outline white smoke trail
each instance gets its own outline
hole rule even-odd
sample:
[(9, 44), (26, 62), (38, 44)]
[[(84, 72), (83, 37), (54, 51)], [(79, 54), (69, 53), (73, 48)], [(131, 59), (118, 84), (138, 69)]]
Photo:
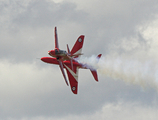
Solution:
[(128, 83), (135, 84), (142, 86), (143, 88), (150, 87), (154, 88), (154, 89), (158, 90), (158, 80), (157, 82), (158, 76), (158, 66), (153, 62), (155, 61), (141, 61), (134, 59), (130, 59), (118, 57), (104, 57), (100, 58), (99, 63), (96, 56), (93, 56), (89, 58), (85, 58), (81, 57), (79, 61), (80, 62), (88, 65), (94, 67), (92, 68), (98, 69), (98, 71), (99, 73), (111, 78), (115, 79), (122, 80)]
[[(89, 65), (98, 70), (99, 73), (111, 78), (115, 79), (122, 80), (128, 83), (135, 84), (139, 85), (145, 88), (146, 88), (150, 87), (155, 89), (158, 90), (158, 57), (157, 53), (158, 49), (158, 16), (156, 16), (156, 19), (152, 21), (146, 21), (148, 22), (136, 27), (136, 34), (127, 38), (123, 38), (118, 40), (113, 43), (108, 45), (109, 48), (110, 46), (110, 53), (106, 54), (104, 57), (102, 56), (98, 63), (95, 55), (89, 58), (81, 58), (80, 61), (81, 62), (89, 64)], [(121, 53), (119, 52), (117, 51), (121, 51)]]
[[(87, 64), (98, 70), (99, 73), (111, 78), (116, 79), (122, 80), (128, 83), (135, 84), (139, 85), (146, 88), (151, 87), (157, 90), (158, 90), (158, 39), (158, 15), (155, 20), (151, 21), (146, 21), (148, 22), (136, 27), (136, 34), (127, 38), (117, 39), (114, 43), (107, 45), (110, 49), (110, 53), (106, 54), (104, 57), (102, 56), (98, 63), (98, 60), (96, 56), (93, 56), (89, 58), (85, 58), (81, 57), (79, 61), (87, 65)], [(105, 48), (107, 47), (106, 45)]]

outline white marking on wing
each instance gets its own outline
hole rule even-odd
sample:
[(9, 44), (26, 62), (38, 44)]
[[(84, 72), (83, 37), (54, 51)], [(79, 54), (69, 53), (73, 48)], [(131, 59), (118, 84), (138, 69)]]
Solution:
[(76, 52), (72, 55), (81, 54), (82, 50), (82, 48), (80, 49)]
[(78, 68), (76, 68), (77, 70), (76, 69), (76, 74), (67, 66), (64, 64), (64, 65), (67, 69), (72, 75), (75, 79), (78, 83)]

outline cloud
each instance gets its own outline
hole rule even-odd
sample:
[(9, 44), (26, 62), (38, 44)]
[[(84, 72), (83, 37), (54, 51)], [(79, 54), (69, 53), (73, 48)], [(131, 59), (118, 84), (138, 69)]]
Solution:
[[(85, 14), (81, 12), (75, 10), (75, 6), (74, 4), (62, 3), (58, 4), (53, 2), (49, 0), (43, 1), (44, 0), (24, 1), (14, 1), (8, 0), (6, 1), (2, 1), (1, 4), (1, 18), (2, 16), (1, 23), (1, 30), (0, 28), (1, 42), (0, 57), (10, 59), (16, 61), (31, 61), (40, 56), (42, 52), (46, 54), (48, 50), (53, 49), (54, 49), (54, 27), (60, 25), (58, 26), (62, 26), (62, 24), (68, 24), (73, 27), (76, 26), (80, 17), (84, 18)], [(64, 39), (72, 40), (71, 39), (67, 37), (67, 33), (63, 33)], [(66, 47), (67, 42), (65, 41), (63, 45), (65, 49)], [(69, 28), (70, 29), (67, 25), (63, 25), (66, 26), (66, 32)], [(62, 42), (60, 42), (60, 45), (62, 49)], [(77, 39), (78, 35), (76, 38), (76, 35), (73, 39)], [(75, 24), (73, 26), (69, 23)], [(73, 33), (72, 29), (70, 33)], [(62, 33), (58, 34), (62, 36)], [(11, 50), (11, 52), (8, 51)]]
[[(45, 98), (49, 93), (49, 96), (55, 94), (53, 93), (57, 90), (63, 89), (63, 81), (57, 80), (57, 75), (58, 76), (62, 75), (54, 69), (49, 67), (44, 67), (44, 68), (37, 66), (37, 63), (31, 63), (33, 64), (25, 63), (17, 63), (19, 64), (12, 63), (7, 60), (1, 60), (0, 65), (0, 84), (1, 82), (0, 93), (1, 98), (0, 101), (0, 109), (2, 110), (0, 114), (1, 118), (9, 116), (21, 116), (25, 115), (29, 113), (30, 114), (35, 110), (37, 109), (40, 104), (43, 104)], [(17, 114), (20, 113), (20, 115)]]
[(158, 27), (157, 16), (153, 21), (147, 22), (143, 24), (138, 26), (135, 28), (137, 32), (133, 37), (125, 37), (116, 42), (111, 48), (111, 51), (107, 54), (102, 56), (98, 64), (98, 61), (94, 55), (88, 58), (84, 57), (81, 58), (80, 61), (90, 65), (97, 69), (102, 74), (106, 76), (110, 77), (114, 79), (124, 80), (125, 82), (133, 84), (137, 84), (143, 87), (151, 87), (155, 89), (156, 90), (158, 90), (158, 81), (157, 77), (158, 68), (157, 64), (158, 59), (157, 54), (158, 49), (157, 48), (157, 31)]
[[(118, 2), (114, 0), (110, 1), (75, 1), (71, 0), (56, 2), (51, 1), (53, 0), (38, 0), (30, 1), (26, 0), (20, 1), (5, 0), (0, 2), (0, 13), (1, 17), (0, 32), (0, 79), (1, 83), (0, 92), (0, 113), (1, 119), (16, 120), (39, 119), (43, 120), (54, 119), (83, 119), (104, 118), (115, 119), (115, 116), (120, 119), (127, 119), (128, 115), (132, 119), (138, 119), (143, 113), (146, 118), (150, 118), (150, 114), (155, 120), (157, 108), (157, 92), (152, 88), (143, 89), (139, 86), (123, 82), (125, 81), (114, 80), (114, 77), (105, 77), (99, 73), (99, 83), (96, 83), (89, 70), (80, 70), (79, 77), (79, 93), (76, 97), (72, 94), (70, 88), (65, 85), (63, 78), (59, 70), (58, 66), (50, 65), (43, 63), (36, 58), (47, 56), (47, 51), (54, 48), (54, 36), (53, 29), (56, 25), (58, 28), (59, 45), (61, 49), (66, 49), (67, 42), (71, 48), (79, 35), (84, 34), (85, 36), (85, 41), (83, 49), (84, 56), (96, 55), (102, 53), (104, 58), (105, 58), (111, 62), (110, 67), (114, 68), (118, 66), (118, 60), (122, 60), (121, 64), (126, 68), (125, 75), (128, 73), (131, 74), (130, 70), (144, 72), (138, 75), (153, 76), (152, 72), (157, 70), (157, 1), (154, 0), (146, 1), (141, 0), (127, 1), (122, 0)], [(128, 64), (129, 63), (136, 63), (134, 67)], [(136, 67), (139, 66), (139, 69), (130, 69)], [(150, 65), (144, 66), (146, 63), (150, 63)], [(145, 67), (149, 67), (145, 73)], [(155, 75), (157, 79), (157, 71)]]
[[(77, 96), (72, 94), (70, 88), (66, 86), (63, 78), (61, 74), (59, 69), (55, 66), (45, 64), (45, 66), (41, 66), (38, 62), (34, 63), (17, 63), (19, 64), (12, 63), (6, 60), (1, 60), (0, 67), (0, 83), (1, 81), (0, 94), (1, 97), (0, 102), (0, 106), (1, 114), (0, 112), (1, 119), (16, 119), (14, 120), (23, 119), (51, 119), (55, 117), (56, 119), (60, 119), (60, 117), (67, 118), (67, 115), (69, 115), (73, 118), (74, 116), (78, 118), (78, 116), (83, 116), (89, 114), (90, 116), (95, 113), (102, 108), (104, 104), (114, 104), (123, 99), (126, 103), (126, 101), (137, 102), (140, 104), (148, 106), (152, 106), (154, 101), (158, 101), (157, 100), (156, 92), (152, 90), (147, 90), (146, 92), (140, 91), (140, 87), (135, 86), (133, 90), (133, 86), (128, 86), (123, 83), (119, 81), (115, 81), (106, 79), (100, 75), (100, 82), (97, 84), (91, 75), (90, 71), (86, 70), (80, 70), (79, 85), (79, 92)], [(157, 106), (157, 102), (153, 105)], [(132, 93), (128, 94), (129, 90)], [(141, 99), (138, 98), (141, 94)]]
[[(43, 116), (39, 117), (27, 118), (17, 119), (20, 120), (55, 120), (64, 120), (62, 119), (71, 120), (75, 119), (77, 120), (81, 120), (79, 119), (86, 120), (94, 120), (98, 119), (102, 120), (107, 119), (113, 120), (118, 119), (127, 120), (127, 119), (131, 120), (135, 119), (136, 120), (145, 119), (143, 120), (153, 119), (151, 120), (156, 120), (158, 115), (157, 116), (158, 109), (154, 107), (153, 108), (149, 107), (142, 106), (141, 104), (133, 103), (127, 103), (121, 102), (117, 104), (107, 104), (103, 105), (103, 107), (98, 111), (93, 114), (79, 115), (81, 116), (71, 115), (67, 115), (64, 117), (58, 117), (60, 118), (52, 117), (45, 117)], [(10, 120), (15, 120), (13, 119), (7, 119)]]
[[(102, 51), (106, 54), (108, 54), (111, 50), (114, 44), (119, 44), (117, 43), (121, 42), (122, 38), (128, 38), (126, 39), (133, 38), (137, 34), (136, 27), (146, 21), (150, 22), (155, 18), (156, 12), (157, 7), (155, 6), (156, 2), (157, 1), (147, 1), (145, 2), (141, 0), (137, 1), (123, 1), (125, 0), (117, 1), (114, 0), (110, 1), (102, 1), (104, 0), (98, 1), (78, 1), (68, 0), (69, 2), (74, 3), (77, 5), (77, 10), (81, 10), (87, 13), (86, 19), (82, 20), (81, 23), (84, 29), (82, 29), (84, 34), (87, 36), (85, 38), (86, 40), (84, 45), (88, 45), (92, 47), (94, 49), (86, 49), (86, 52), (89, 56), (92, 53), (98, 54), (98, 52), (101, 53)], [(141, 9), (140, 7), (141, 3), (143, 5)], [(138, 39), (142, 39), (140, 35)]]

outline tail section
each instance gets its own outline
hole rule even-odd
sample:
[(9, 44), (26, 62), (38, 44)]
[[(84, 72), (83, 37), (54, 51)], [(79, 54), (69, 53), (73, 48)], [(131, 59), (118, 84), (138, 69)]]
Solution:
[(84, 35), (81, 35), (77, 40), (71, 51), (71, 55), (75, 57), (76, 58), (80, 56), (81, 55), (82, 55), (82, 52), (81, 54), (83, 45), (84, 39)]
[(57, 27), (54, 28), (55, 40), (55, 48), (59, 48), (58, 40), (57, 31)]
[(101, 58), (102, 54), (100, 54), (96, 57), (99, 59)]
[[(98, 78), (97, 71), (96, 70), (92, 70), (90, 69), (91, 72), (95, 80), (98, 82)], [(102, 54), (100, 54), (97, 56), (98, 62), (99, 60), (100, 59)]]
[(98, 82), (98, 78), (97, 71), (95, 70), (90, 70), (95, 80)]

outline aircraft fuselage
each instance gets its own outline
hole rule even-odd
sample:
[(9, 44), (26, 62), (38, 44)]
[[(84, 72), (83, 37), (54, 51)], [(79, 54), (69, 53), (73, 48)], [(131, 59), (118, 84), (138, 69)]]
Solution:
[(66, 51), (58, 49), (56, 49), (48, 51), (48, 54), (51, 56), (56, 58), (57, 60), (57, 61), (62, 59), (63, 60), (68, 60), (68, 53)]

